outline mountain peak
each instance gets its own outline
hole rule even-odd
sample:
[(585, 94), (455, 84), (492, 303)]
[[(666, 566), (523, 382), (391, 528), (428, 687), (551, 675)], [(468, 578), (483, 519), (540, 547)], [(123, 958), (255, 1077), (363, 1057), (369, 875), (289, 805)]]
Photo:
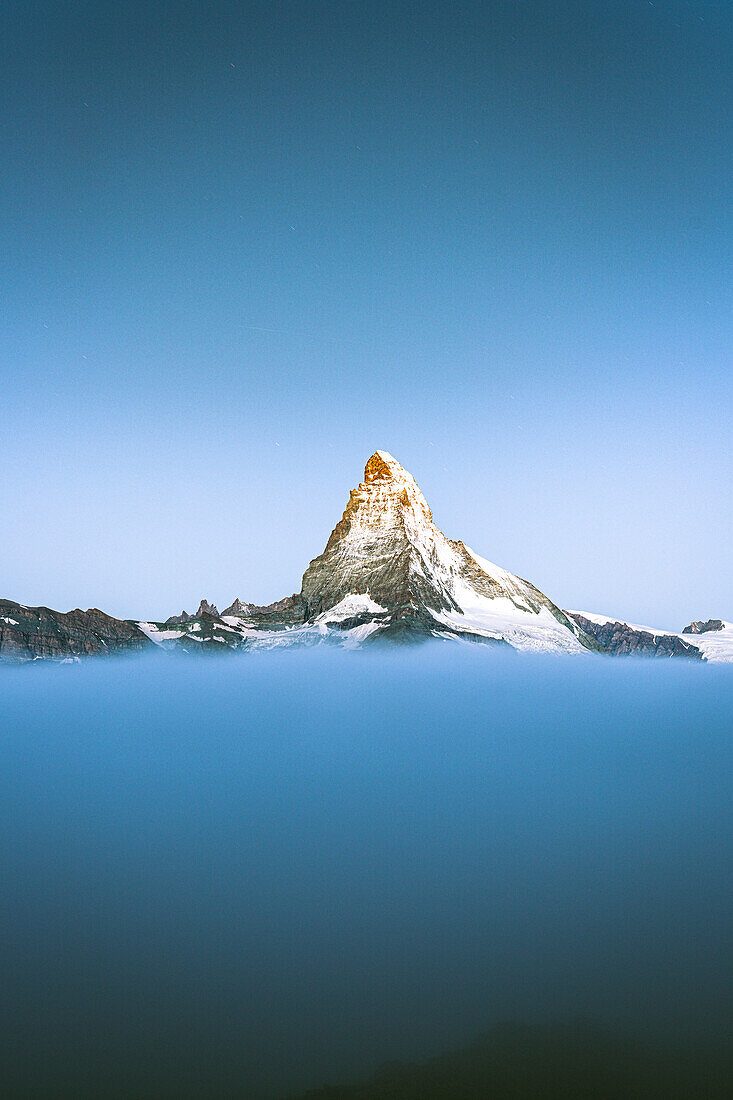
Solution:
[(215, 605), (210, 604), (206, 599), (202, 599), (195, 617), (200, 618), (205, 615), (216, 617), (218, 617), (219, 613)]
[(352, 508), (356, 503), (367, 504), (366, 514), (362, 508), (362, 519), (369, 512), (368, 524), (384, 523), (391, 508), (396, 504), (400, 509), (409, 508), (414, 510), (416, 519), (431, 521), (432, 515), (425, 499), (414, 478), (390, 453), (383, 450), (376, 450), (365, 465), (364, 480), (358, 489), (352, 491), (350, 504)]
[(518, 647), (547, 647), (582, 651), (584, 644), (577, 639), (581, 629), (534, 586), (479, 557), (460, 542), (449, 541), (433, 521), (431, 510), (412, 475), (388, 452), (377, 449), (366, 464), (363, 483), (351, 491), (345, 511), (330, 536), (324, 552), (310, 563), (303, 577), (301, 596), (304, 617), (310, 621), (355, 597), (368, 598), (390, 615), (392, 626), (399, 629), (401, 625), (433, 634), (445, 631), (494, 639), (511, 637)]
[(367, 483), (377, 480), (394, 480), (413, 479), (402, 466), (390, 453), (383, 450), (377, 450), (369, 459), (365, 467), (364, 477)]

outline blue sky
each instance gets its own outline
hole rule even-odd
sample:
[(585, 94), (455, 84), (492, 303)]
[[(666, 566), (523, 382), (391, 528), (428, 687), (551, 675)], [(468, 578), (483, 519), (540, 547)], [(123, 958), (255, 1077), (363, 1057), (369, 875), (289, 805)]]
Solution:
[(691, 617), (733, 616), (733, 495), (730, 212), (733, 13), (728, 3), (688, 2), (313, 3), (105, 4), (7, 4), (0, 47), (2, 190), (0, 197), (0, 387), (4, 420), (0, 489), (5, 519), (0, 554), (2, 596), (62, 608), (96, 605), (121, 616), (164, 617), (200, 599), (270, 601), (296, 589), (308, 560), (320, 552), (371, 452), (387, 448), (415, 475), (445, 533), (537, 584), (558, 603), (680, 629)]

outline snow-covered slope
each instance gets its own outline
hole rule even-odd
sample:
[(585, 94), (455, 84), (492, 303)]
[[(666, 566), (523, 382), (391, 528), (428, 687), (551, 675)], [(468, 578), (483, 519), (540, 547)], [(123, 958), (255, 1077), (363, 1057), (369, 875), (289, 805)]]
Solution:
[[(733, 662), (733, 623), (725, 621), (722, 631), (710, 632), (692, 636), (694, 645), (702, 651), (706, 660), (712, 662)], [(691, 638), (689, 634), (684, 634), (680, 637)]]

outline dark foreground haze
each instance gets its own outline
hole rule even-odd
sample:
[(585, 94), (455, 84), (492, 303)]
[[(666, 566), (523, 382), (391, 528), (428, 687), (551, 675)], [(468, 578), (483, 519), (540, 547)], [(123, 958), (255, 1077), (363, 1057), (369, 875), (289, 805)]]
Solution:
[(349, 654), (328, 650), (193, 660), (160, 657), (64, 666), (3, 669), (0, 678), (2, 884), (3, 1096), (270, 1097), (368, 1077), (387, 1061), (420, 1062), (469, 1045), (479, 1034), (514, 1020), (530, 1045), (543, 1028), (595, 1028), (631, 1043), (725, 1046), (731, 1036), (733, 689), (732, 670), (676, 663), (522, 656), (446, 645), (386, 654)]

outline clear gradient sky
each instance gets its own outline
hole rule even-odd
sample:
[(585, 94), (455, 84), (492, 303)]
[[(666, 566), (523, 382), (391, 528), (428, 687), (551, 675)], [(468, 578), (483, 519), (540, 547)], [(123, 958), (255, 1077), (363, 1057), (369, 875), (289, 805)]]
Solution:
[(679, 629), (693, 617), (733, 617), (733, 514), (731, 246), (733, 7), (728, 0), (402, 2), (10, 3), (3, 8), (0, 42), (0, 394), (2, 401), (0, 596), (61, 608), (99, 606), (119, 616), (162, 618), (207, 597), (222, 606), (236, 597), (266, 603), (297, 589), (308, 560), (320, 552), (371, 452), (388, 449), (416, 476), (443, 531), (538, 585), (559, 604)]

